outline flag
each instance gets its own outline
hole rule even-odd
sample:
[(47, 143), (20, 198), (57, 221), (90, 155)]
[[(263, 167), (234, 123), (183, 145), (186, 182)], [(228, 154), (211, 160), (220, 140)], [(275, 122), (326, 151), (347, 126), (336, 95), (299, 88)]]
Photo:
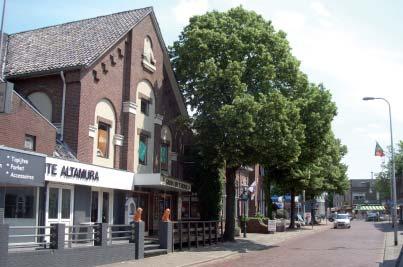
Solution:
[(381, 157), (385, 156), (384, 152), (382, 148), (379, 144), (380, 143), (376, 142), (375, 152), (375, 156), (379, 156)]

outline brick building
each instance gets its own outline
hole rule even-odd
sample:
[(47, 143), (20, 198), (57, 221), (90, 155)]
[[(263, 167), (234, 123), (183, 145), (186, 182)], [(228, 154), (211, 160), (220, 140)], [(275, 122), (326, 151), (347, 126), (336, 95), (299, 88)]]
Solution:
[[(182, 206), (182, 198), (190, 193), (191, 185), (185, 181), (183, 158), (186, 146), (190, 145), (190, 134), (178, 129), (177, 117), (188, 115), (177, 85), (164, 42), (152, 7), (134, 10), (8, 35), (5, 74), (6, 80), (14, 85), (13, 109), (18, 111), (0, 115), (0, 144), (15, 148), (26, 149), (27, 138), (31, 138), (36, 146), (29, 148), (47, 155), (44, 187), (32, 193), (33, 198), (41, 202), (36, 213), (38, 223), (63, 222), (69, 224), (76, 224), (92, 222), (127, 223), (136, 207), (142, 207), (146, 231), (155, 232), (164, 209), (171, 208), (173, 219), (181, 219), (181, 214), (188, 212)], [(85, 171), (85, 176), (91, 171), (100, 175), (98, 182), (68, 177), (68, 172), (58, 173), (65, 167)], [(2, 185), (0, 179), (0, 187), (7, 199), (7, 191), (19, 190), (9, 185)], [(129, 186), (128, 181), (131, 176), (133, 184)]]

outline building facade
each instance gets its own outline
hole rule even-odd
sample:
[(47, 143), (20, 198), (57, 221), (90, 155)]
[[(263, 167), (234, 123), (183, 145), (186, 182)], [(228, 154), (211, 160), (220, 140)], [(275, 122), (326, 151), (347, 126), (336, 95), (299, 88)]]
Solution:
[[(178, 88), (163, 39), (152, 8), (145, 8), (8, 35), (5, 74), (6, 80), (14, 85), (13, 108), (19, 111), (0, 115), (0, 145), (47, 154), (43, 185), (32, 198), (39, 200), (34, 204), (38, 213), (37, 224), (48, 224), (56, 222), (64, 222), (68, 224), (82, 224), (100, 222), (119, 224), (129, 222), (135, 209), (139, 207), (143, 208), (143, 218), (147, 232), (155, 234), (164, 209), (171, 208), (173, 220), (181, 220), (182, 198), (191, 195), (191, 185), (185, 181), (183, 157), (186, 146), (191, 144), (191, 135), (178, 127), (177, 118), (188, 115), (183, 100)], [(9, 204), (7, 196), (14, 190), (23, 190), (2, 183), (0, 178), (0, 186), (5, 196), (5, 205)]]

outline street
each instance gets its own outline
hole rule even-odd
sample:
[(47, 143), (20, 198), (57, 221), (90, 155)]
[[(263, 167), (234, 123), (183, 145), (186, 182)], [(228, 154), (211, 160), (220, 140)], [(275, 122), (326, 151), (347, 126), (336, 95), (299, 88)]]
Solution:
[(382, 261), (384, 252), (384, 234), (382, 224), (374, 224), (370, 222), (358, 221), (352, 221), (352, 229), (332, 229), (299, 238), (291, 239), (283, 242), (266, 250), (247, 253), (224, 260), (211, 262), (202, 266), (281, 266), (300, 267), (307, 266), (311, 267), (334, 266), (355, 266), (353, 267), (361, 266), (365, 267), (374, 266), (379, 266)]

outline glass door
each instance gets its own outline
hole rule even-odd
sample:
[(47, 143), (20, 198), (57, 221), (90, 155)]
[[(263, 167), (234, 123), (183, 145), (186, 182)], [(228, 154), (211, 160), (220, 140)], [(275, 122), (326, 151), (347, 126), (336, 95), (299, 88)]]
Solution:
[(113, 224), (113, 191), (109, 190), (93, 189), (92, 193), (91, 194), (91, 222), (94, 223), (106, 223)]
[[(74, 186), (62, 185), (50, 185), (47, 187), (46, 204), (46, 225), (49, 226), (54, 223), (62, 223), (66, 225), (66, 233), (68, 230), (68, 226), (71, 226), (73, 223), (73, 208), (74, 190)], [(49, 230), (47, 228), (47, 233)]]

